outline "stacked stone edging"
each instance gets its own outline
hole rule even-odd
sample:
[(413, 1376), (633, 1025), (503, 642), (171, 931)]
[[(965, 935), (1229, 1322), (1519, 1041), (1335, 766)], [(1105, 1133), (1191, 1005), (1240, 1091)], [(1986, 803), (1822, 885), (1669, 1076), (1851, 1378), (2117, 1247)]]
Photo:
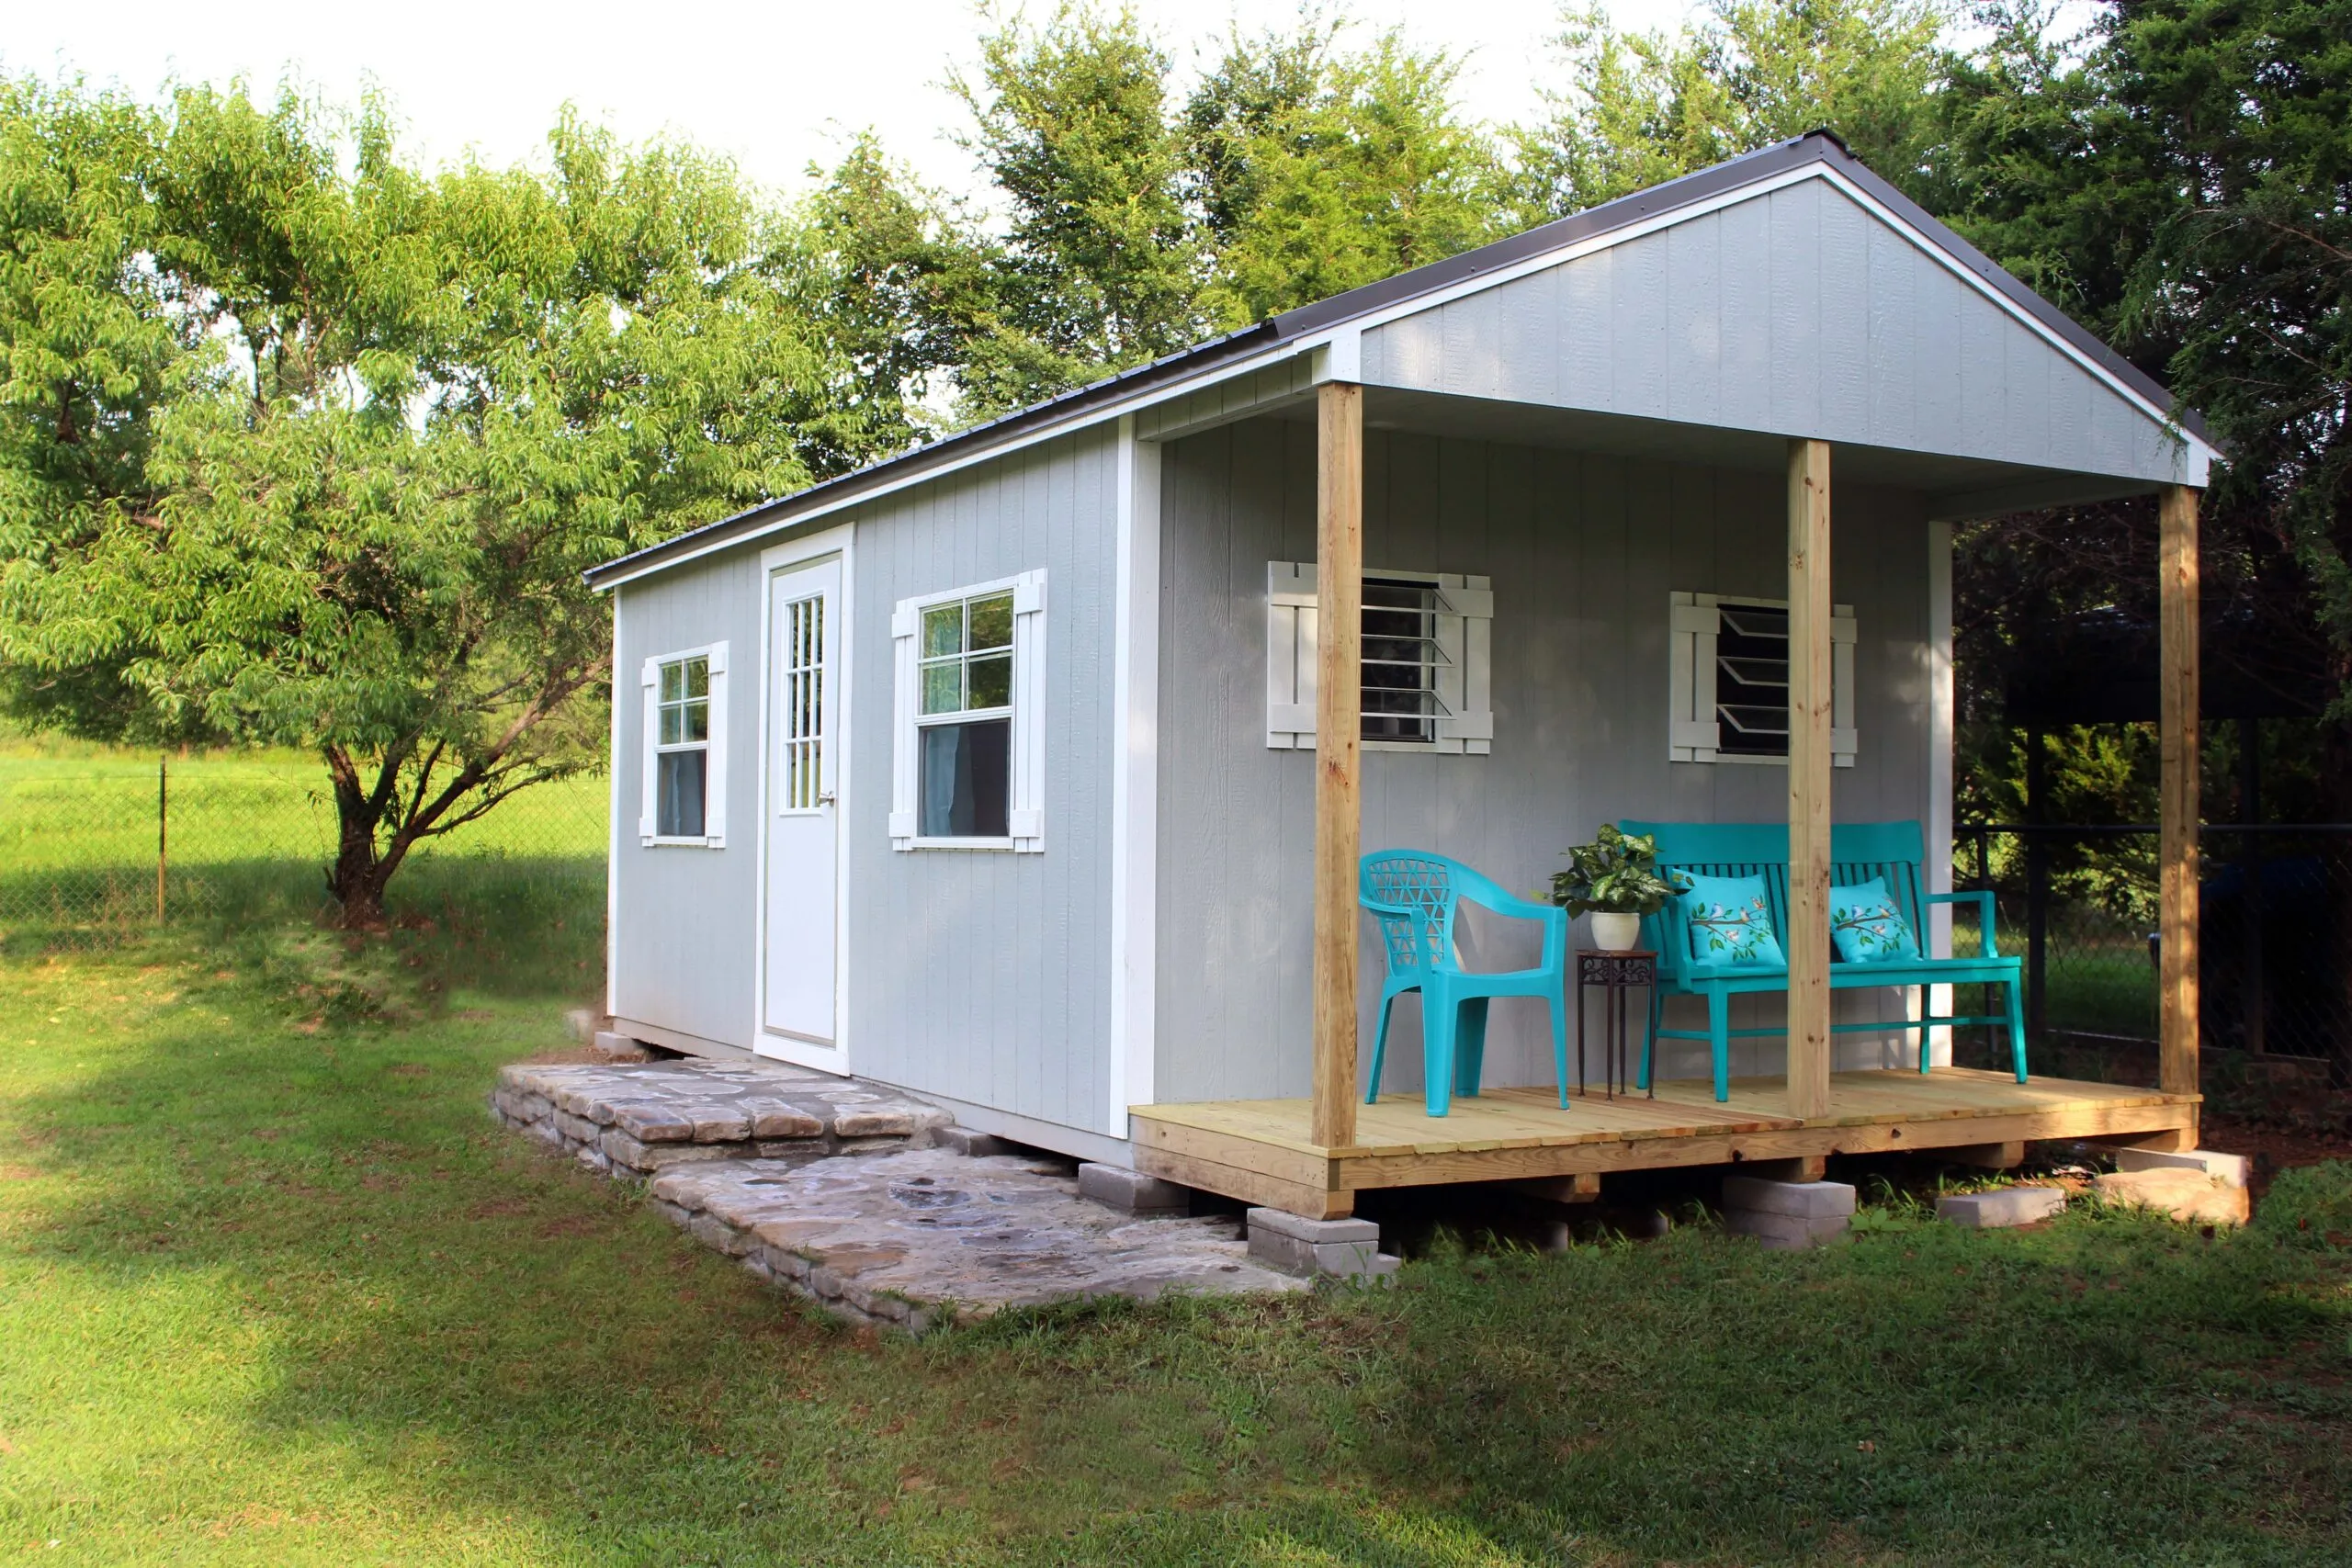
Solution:
[(703, 1061), (666, 1061), (638, 1065), (517, 1064), (504, 1067), (491, 1103), (501, 1121), (560, 1148), (592, 1168), (625, 1177), (648, 1178), (684, 1164), (750, 1158), (801, 1162), (847, 1153), (925, 1145), (953, 1118), (936, 1107), (858, 1082), (778, 1065), (741, 1068)]

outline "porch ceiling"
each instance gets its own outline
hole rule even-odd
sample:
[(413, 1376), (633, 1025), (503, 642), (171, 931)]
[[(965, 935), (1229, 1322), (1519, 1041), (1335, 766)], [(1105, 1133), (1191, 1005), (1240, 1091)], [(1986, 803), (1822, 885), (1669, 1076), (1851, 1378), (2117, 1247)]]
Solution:
[[(1403, 432), (1783, 475), (1788, 462), (1788, 434), (1367, 385), (1364, 389), (1364, 423), (1369, 431)], [(1904, 449), (1840, 443), (1834, 447), (1835, 481), (1909, 490), (1926, 495), (1930, 518), (1953, 521), (2154, 492), (2158, 486), (2146, 481)], [(1308, 396), (1259, 410), (1261, 416), (1312, 424), (1315, 400)]]

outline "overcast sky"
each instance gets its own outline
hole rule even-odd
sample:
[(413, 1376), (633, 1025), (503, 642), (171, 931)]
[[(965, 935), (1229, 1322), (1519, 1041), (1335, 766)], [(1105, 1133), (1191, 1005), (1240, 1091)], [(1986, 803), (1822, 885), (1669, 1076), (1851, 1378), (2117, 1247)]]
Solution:
[[(411, 152), (438, 162), (471, 147), (493, 164), (537, 156), (558, 107), (569, 99), (632, 140), (667, 130), (731, 155), (759, 181), (797, 189), (810, 161), (829, 162), (847, 133), (869, 125), (932, 183), (969, 193), (976, 183), (967, 156), (943, 134), (964, 120), (943, 85), (952, 68), (971, 61), (980, 23), (968, 0), (701, 0), (688, 5), (580, 0), (559, 6), (501, 0), (418, 0), (386, 7), (315, 0), (111, 0), (107, 5), (8, 4), (0, 36), (0, 68), (53, 74), (62, 69), (151, 95), (170, 77), (221, 83), (240, 73), (266, 90), (288, 75), (347, 103), (369, 77), (389, 93), (406, 122)], [(1401, 22), (1413, 40), (1468, 53), (1460, 96), (1470, 117), (1498, 122), (1532, 116), (1556, 15), (1548, 0), (1355, 0), (1363, 33)], [(1250, 32), (1295, 21), (1296, 0), (1137, 0), (1136, 7), (1188, 66), (1237, 20)], [(1611, 0), (1620, 27), (1674, 28), (1687, 14), (1683, 0)]]

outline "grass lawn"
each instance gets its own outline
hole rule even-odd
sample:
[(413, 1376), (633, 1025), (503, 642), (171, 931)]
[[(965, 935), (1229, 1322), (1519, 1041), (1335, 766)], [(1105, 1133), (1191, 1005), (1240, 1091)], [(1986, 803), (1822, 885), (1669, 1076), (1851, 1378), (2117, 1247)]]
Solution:
[(482, 1102), (500, 1063), (557, 1047), (571, 960), (559, 940), (539, 969), (463, 967), (472, 937), (411, 929), (361, 946), (292, 928), (4, 963), (0, 987), (0, 1562), (73, 1563), (1355, 1562), (1397, 1564), (1839, 1562), (2263, 1563), (2352, 1561), (2352, 1258), (2307, 1232), (2207, 1238), (2167, 1224), (2075, 1213), (2036, 1233), (1963, 1234), (1874, 1210), (1849, 1248), (1770, 1256), (1709, 1229), (1548, 1256), (1455, 1251), (1410, 1263), (1395, 1292), (1026, 1314), (915, 1345), (847, 1333), (812, 1317), (671, 1229), (632, 1194), (492, 1127)]

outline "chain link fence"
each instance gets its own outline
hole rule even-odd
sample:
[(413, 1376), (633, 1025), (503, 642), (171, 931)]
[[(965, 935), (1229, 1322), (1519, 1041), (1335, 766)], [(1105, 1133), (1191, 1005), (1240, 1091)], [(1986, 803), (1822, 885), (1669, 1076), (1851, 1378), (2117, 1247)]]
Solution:
[[(2300, 1076), (2344, 1077), (2352, 1060), (2352, 825), (2208, 825), (2201, 829), (2199, 929), (2201, 1032), (2204, 1047)], [(1964, 826), (1957, 833), (1955, 884), (1996, 892), (2003, 949), (2026, 957), (2029, 1033), (2037, 1043), (2146, 1050), (2152, 1066), (2157, 1032), (2158, 831), (2151, 825), (1995, 824)]]
[[(44, 946), (95, 946), (160, 927), (198, 922), (236, 924), (316, 914), (330, 906), (324, 877), (336, 838), (335, 812), (322, 766), (315, 758), (292, 753), (143, 757), (99, 752), (62, 755), (23, 750), (0, 753), (0, 936)], [(608, 839), (608, 782), (603, 775), (585, 775), (527, 789), (456, 832), (421, 844), (393, 878), (388, 897), (394, 916), (475, 924), (515, 913), (602, 930)]]

